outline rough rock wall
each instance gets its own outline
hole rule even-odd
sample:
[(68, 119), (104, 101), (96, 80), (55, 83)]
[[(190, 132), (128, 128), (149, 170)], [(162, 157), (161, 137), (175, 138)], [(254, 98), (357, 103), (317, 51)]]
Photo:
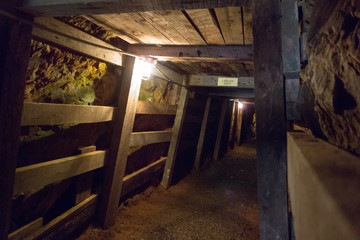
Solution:
[(356, 0), (336, 1), (331, 1), (321, 4), (319, 2), (325, 2), (321, 0), (314, 5), (311, 26), (313, 24), (307, 48), (308, 63), (302, 77), (305, 82), (311, 86), (315, 96), (315, 110), (317, 114), (320, 126), (324, 134), (328, 141), (336, 145), (354, 152), (360, 155), (360, 2)]
[(28, 68), (28, 73), (25, 92), (25, 101), (40, 102), (93, 105), (116, 105), (116, 96), (115, 91), (118, 83), (117, 74), (113, 74), (115, 67), (108, 64), (66, 51), (60, 49), (41, 42), (33, 40), (31, 44), (31, 50)]

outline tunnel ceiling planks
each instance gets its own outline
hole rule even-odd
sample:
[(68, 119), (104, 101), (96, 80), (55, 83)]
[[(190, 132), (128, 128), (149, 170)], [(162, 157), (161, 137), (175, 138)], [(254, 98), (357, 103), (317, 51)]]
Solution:
[[(113, 14), (103, 14), (84, 16), (88, 20), (113, 33), (130, 44), (183, 46), (190, 45), (252, 45), (252, 16), (251, 7), (247, 6), (245, 7), (230, 7), (210, 9), (199, 9), (162, 11), (140, 12)], [(235, 60), (205, 59), (186, 59), (179, 61), (168, 59), (172, 62), (166, 62), (166, 65), (177, 71), (188, 74), (200, 74), (236, 76), (253, 76), (253, 64), (250, 62)]]
[(111, 31), (123, 39), (131, 44), (138, 43), (142, 44), (181, 45), (210, 45), (214, 44), (219, 45), (230, 44), (245, 45), (252, 45), (252, 16), (250, 7), (226, 7), (228, 8), (204, 9), (167, 11), (141, 12), (114, 14), (104, 14), (85, 16), (84, 17), (107, 30)]

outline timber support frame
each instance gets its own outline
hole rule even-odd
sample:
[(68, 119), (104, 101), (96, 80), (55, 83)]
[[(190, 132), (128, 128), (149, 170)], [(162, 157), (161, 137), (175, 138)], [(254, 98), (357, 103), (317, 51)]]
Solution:
[(284, 87), (282, 55), (281, 12), (281, 2), (278, 0), (254, 0), (253, 5), (254, 59), (255, 93), (257, 140), (258, 191), (260, 220), (260, 239), (279, 239), (284, 240), (289, 239), (288, 220), (287, 175), (286, 138), (286, 129)]

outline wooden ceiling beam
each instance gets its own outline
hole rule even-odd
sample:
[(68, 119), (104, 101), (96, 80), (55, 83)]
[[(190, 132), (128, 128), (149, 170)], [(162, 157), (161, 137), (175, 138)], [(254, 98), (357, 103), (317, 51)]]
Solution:
[(159, 59), (159, 61), (164, 60), (171, 60), (176, 61), (196, 59), (201, 60), (212, 58), (213, 59), (233, 60), (237, 60), (247, 62), (253, 61), (253, 46), (231, 45), (216, 45), (204, 46), (200, 45), (196, 46), (184, 45), (181, 46), (177, 45), (164, 45), (160, 46), (146, 45), (134, 45), (129, 45), (127, 51), (133, 54), (141, 56), (151, 56)]
[(190, 75), (189, 78), (189, 86), (194, 87), (210, 87), (225, 88), (223, 87), (230, 88), (244, 88), (253, 89), (254, 87), (254, 77), (237, 77), (219, 76), (197, 75)]
[(214, 8), (228, 7), (233, 6), (246, 6), (251, 0), (195, 0), (191, 1), (185, 0), (175, 0), (171, 1), (167, 0), (154, 0), (150, 1), (136, 0), (131, 1), (123, 0), (69, 0), (65, 1), (61, 0), (24, 0), (18, 8), (35, 16), (62, 16), (85, 15), (119, 13), (154, 11), (179, 10)]

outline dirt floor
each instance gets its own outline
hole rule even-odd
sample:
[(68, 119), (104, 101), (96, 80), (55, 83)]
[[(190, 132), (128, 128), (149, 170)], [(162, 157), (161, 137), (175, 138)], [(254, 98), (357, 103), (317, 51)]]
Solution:
[(247, 240), (259, 239), (259, 226), (256, 181), (256, 151), (254, 143), (247, 143), (228, 152), (226, 156), (206, 169), (196, 174), (191, 174), (177, 184), (166, 191), (161, 187), (147, 189), (144, 193), (126, 201), (120, 208), (117, 216), (116, 225), (110, 229), (104, 230), (91, 226), (77, 239), (82, 240), (122, 239), (127, 240), (135, 239), (154, 240), (183, 240), (187, 239), (210, 240), (228, 240), (232, 239)]

